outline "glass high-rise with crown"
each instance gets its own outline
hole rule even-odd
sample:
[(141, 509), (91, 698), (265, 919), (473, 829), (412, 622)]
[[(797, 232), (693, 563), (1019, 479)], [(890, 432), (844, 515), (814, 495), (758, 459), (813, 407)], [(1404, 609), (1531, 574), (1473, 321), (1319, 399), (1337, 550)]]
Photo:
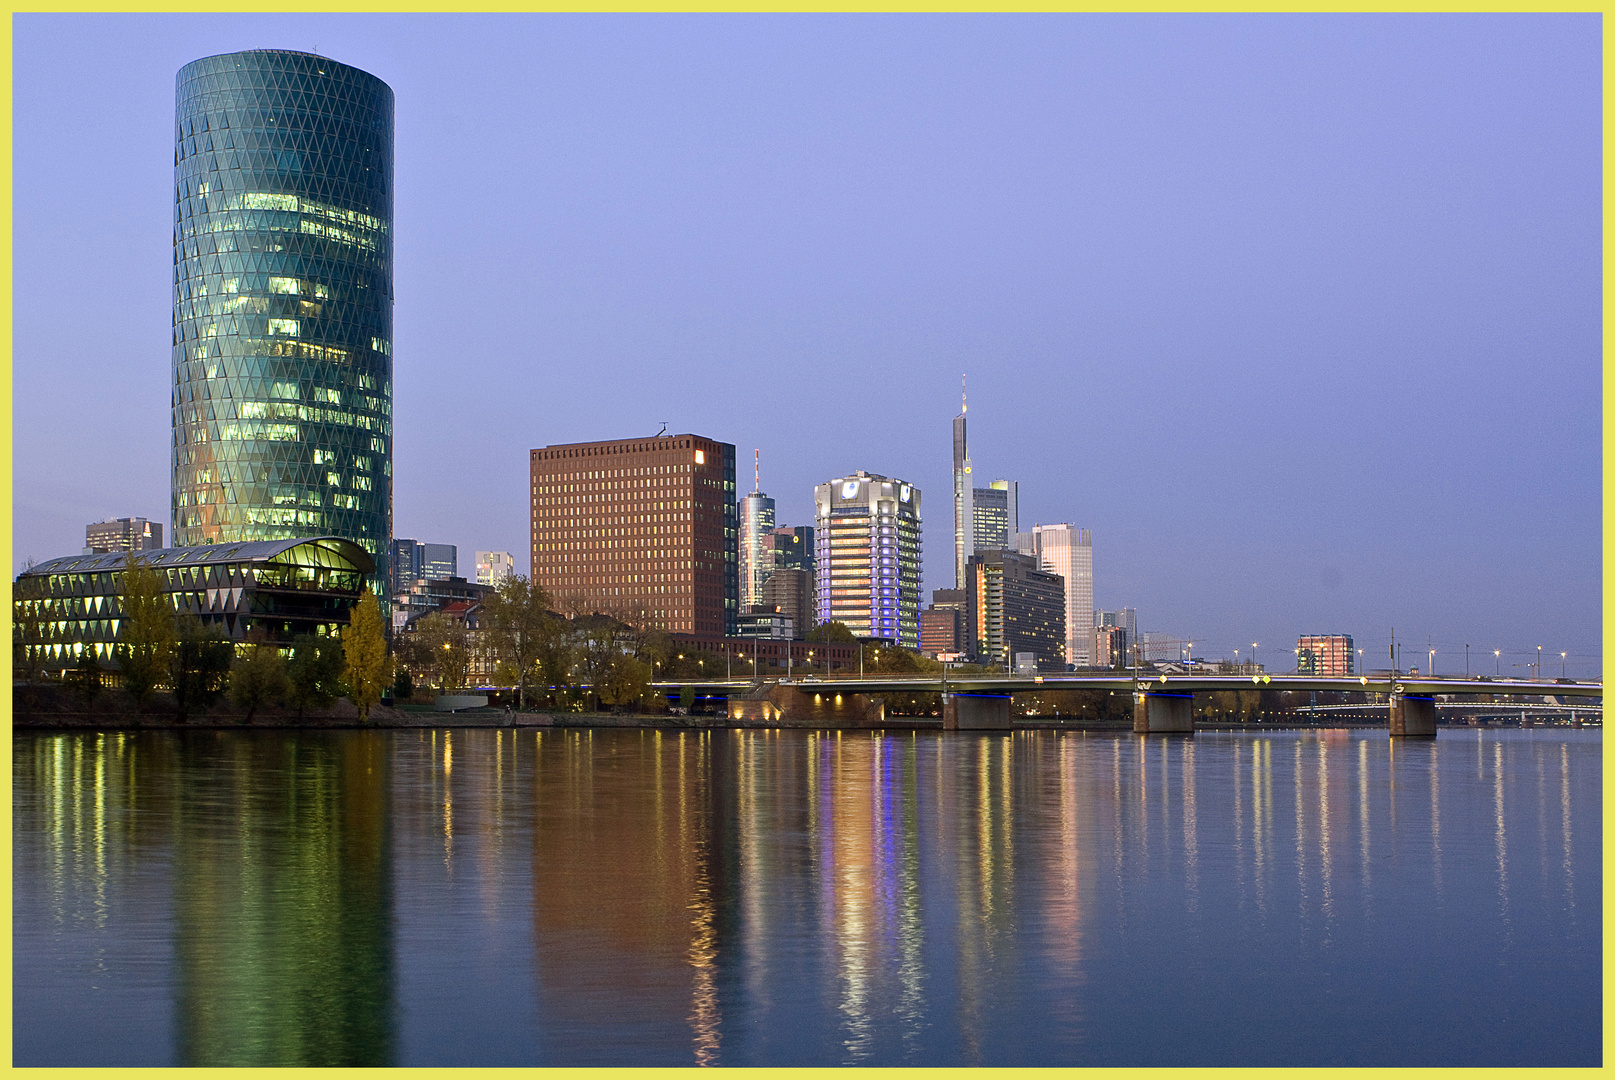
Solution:
[(177, 546), (331, 535), (352, 539), (376, 560), (378, 597), (387, 597), (384, 581), (391, 527), (393, 93), (385, 83), (364, 71), (309, 53), (255, 50), (198, 59), (178, 71), (174, 205), (173, 436), (173, 543)]

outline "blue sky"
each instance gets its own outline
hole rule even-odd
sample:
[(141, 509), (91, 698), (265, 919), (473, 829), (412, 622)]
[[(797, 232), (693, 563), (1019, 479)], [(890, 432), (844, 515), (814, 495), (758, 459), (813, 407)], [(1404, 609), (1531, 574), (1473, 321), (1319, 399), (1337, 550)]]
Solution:
[(1501, 647), (1504, 666), (1567, 650), (1571, 674), (1600, 670), (1600, 24), (1597, 16), (15, 16), (14, 564), (78, 551), (86, 522), (112, 516), (168, 517), (173, 73), (195, 57), (254, 46), (315, 50), (384, 78), (397, 93), (395, 533), (461, 547), (509, 550), (526, 566), (526, 450), (551, 443), (689, 430), (735, 443), (746, 476), (754, 447), (784, 524), (810, 523), (812, 485), (859, 468), (907, 479), (924, 491), (926, 590), (950, 586), (949, 425), (967, 371), (976, 475), (1019, 479), (1023, 523), (1069, 521), (1094, 531), (1096, 604), (1137, 607), (1142, 627), (1193, 638), (1208, 657), (1258, 642), (1277, 670), (1300, 633), (1348, 633), (1383, 658), (1391, 629), (1447, 672)]

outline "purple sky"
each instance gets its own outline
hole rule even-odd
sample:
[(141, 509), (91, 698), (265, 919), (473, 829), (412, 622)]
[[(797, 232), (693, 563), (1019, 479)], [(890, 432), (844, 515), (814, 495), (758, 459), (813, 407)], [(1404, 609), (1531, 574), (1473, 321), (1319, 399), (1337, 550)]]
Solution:
[(172, 114), (175, 70), (196, 57), (255, 46), (315, 50), (378, 75), (396, 91), (395, 534), (458, 545), (464, 573), (477, 549), (511, 550), (525, 570), (527, 449), (552, 443), (692, 431), (736, 444), (746, 491), (754, 446), (783, 524), (812, 523), (812, 485), (860, 468), (912, 481), (924, 491), (926, 590), (951, 586), (950, 422), (967, 371), (975, 475), (1019, 479), (1022, 523), (1069, 521), (1094, 531), (1096, 605), (1137, 607), (1142, 628), (1192, 637), (1206, 657), (1262, 642), (1259, 658), (1287, 671), (1298, 633), (1350, 633), (1382, 667), (1391, 626), (1418, 656), (1433, 641), (1438, 672), (1493, 669), (1568, 650), (1571, 675), (1600, 671), (1600, 24), (1598, 16), (777, 16), (15, 16), (14, 564), (77, 552), (87, 521), (169, 514)]

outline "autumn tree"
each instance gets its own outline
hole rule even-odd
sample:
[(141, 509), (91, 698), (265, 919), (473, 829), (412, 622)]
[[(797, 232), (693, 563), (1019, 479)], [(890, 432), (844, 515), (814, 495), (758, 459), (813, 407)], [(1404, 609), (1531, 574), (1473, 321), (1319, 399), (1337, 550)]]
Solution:
[(373, 592), (367, 588), (351, 612), (349, 624), (342, 636), (345, 675), (351, 700), (358, 710), (361, 724), (367, 722), (370, 708), (379, 701), (392, 675), (392, 663), (387, 648), (379, 605)]

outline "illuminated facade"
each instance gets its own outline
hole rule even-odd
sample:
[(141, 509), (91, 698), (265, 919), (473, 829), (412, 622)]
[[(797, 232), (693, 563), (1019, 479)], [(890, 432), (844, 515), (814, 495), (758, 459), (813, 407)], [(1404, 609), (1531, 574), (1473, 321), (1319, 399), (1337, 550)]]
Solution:
[(817, 621), (841, 621), (856, 637), (885, 639), (911, 649), (919, 647), (919, 587), (921, 562), (920, 515), (921, 494), (919, 488), (899, 480), (861, 471), (815, 487)]
[(1349, 635), (1302, 635), (1297, 639), (1297, 674), (1320, 676), (1348, 676), (1356, 673), (1353, 637)]
[(173, 304), (173, 542), (179, 547), (328, 535), (346, 536), (365, 550), (376, 566), (371, 588), (386, 598), (386, 547), (391, 535), (393, 92), (376, 77), (324, 57), (281, 50), (256, 50), (207, 57), (184, 66), (177, 77)]
[(967, 630), (978, 662), (1000, 664), (1010, 671), (1017, 653), (1033, 653), (1040, 671), (1061, 671), (1065, 669), (1065, 603), (1063, 582), (1059, 576), (1040, 569), (1034, 557), (1003, 549), (977, 552), (968, 563)]
[(86, 553), (106, 554), (121, 551), (142, 551), (163, 549), (163, 527), (161, 523), (151, 522), (143, 518), (126, 518), (104, 521), (86, 526)]
[(734, 446), (690, 434), (672, 436), (550, 446), (531, 450), (531, 576), (563, 610), (612, 614), (633, 625), (647, 625), (672, 632), (722, 636), (736, 634), (739, 596)]
[(770, 542), (775, 526), (776, 502), (758, 489), (743, 497), (737, 505), (739, 534), (738, 547), (740, 594), (740, 607), (742, 612), (762, 602), (763, 583), (774, 568)]
[[(242, 642), (256, 631), (285, 644), (300, 634), (335, 635), (348, 621), (350, 611), (376, 567), (366, 551), (344, 538), (323, 537), (310, 539), (221, 544), (135, 553), (138, 559), (157, 574), (177, 616), (192, 616), (218, 629), (228, 640)], [(106, 660), (122, 637), (124, 576), (128, 552), (63, 557), (26, 569), (14, 582), (14, 649), (36, 648), (45, 671), (70, 667), (85, 649)]]

